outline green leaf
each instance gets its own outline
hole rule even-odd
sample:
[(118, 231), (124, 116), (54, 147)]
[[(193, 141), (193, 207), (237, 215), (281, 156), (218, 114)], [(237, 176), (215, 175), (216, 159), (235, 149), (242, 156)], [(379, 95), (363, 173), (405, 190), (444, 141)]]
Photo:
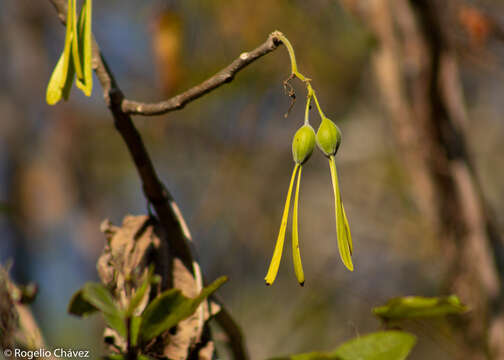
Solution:
[(140, 327), (142, 319), (140, 316), (132, 316), (130, 320), (130, 341), (132, 346), (136, 346), (138, 342), (138, 337), (140, 329)]
[(133, 296), (130, 301), (126, 314), (127, 317), (131, 316), (139, 305), (144, 297), (149, 285), (152, 281), (153, 267), (150, 267), (149, 271), (145, 277), (145, 278), (141, 286), (138, 288)]
[(384, 331), (374, 333), (348, 341), (336, 349), (332, 354), (344, 360), (404, 360), (410, 352), (416, 342), (416, 337), (409, 333), (398, 331)]
[(460, 314), (467, 311), (467, 307), (461, 303), (457, 296), (451, 295), (452, 296), (440, 297), (427, 297), (411, 296), (395, 298), (388, 301), (387, 304), (373, 309), (374, 314), (384, 320), (398, 320), (411, 318), (430, 317), (442, 316), (452, 314)]
[(160, 295), (149, 304), (142, 315), (142, 320), (140, 328), (140, 332), (141, 340), (146, 342), (175, 326), (181, 321), (192, 315), (197, 309), (202, 301), (218, 289), (223, 283), (227, 281), (227, 277), (224, 276), (219, 278), (207, 287), (205, 287), (197, 297), (192, 299), (183, 296), (178, 289), (173, 289), (166, 291)]
[(412, 349), (416, 342), (416, 337), (409, 333), (398, 331), (385, 331), (374, 333), (353, 339), (343, 344), (333, 351), (329, 352), (314, 352), (291, 355), (286, 357), (280, 357), (269, 360), (404, 360)]
[(108, 313), (102, 313), (105, 320), (108, 326), (113, 329), (117, 331), (117, 332), (122, 338), (126, 338), (127, 334), (127, 331), (124, 317), (120, 312), (112, 314)]
[(117, 308), (115, 301), (106, 287), (99, 283), (86, 283), (83, 288), (74, 294), (71, 299), (68, 308), (68, 312), (74, 315), (84, 317), (99, 311), (103, 314), (105, 320), (110, 327), (118, 332), (119, 336), (126, 337), (126, 333), (125, 318), (122, 311)]
[(271, 360), (340, 360), (342, 359), (335, 355), (330, 353), (318, 352), (309, 352), (311, 353), (306, 353), (291, 355), (292, 356), (274, 358), (268, 359)]
[(68, 312), (73, 315), (84, 317), (94, 313), (99, 310), (85, 299), (84, 300), (83, 294), (83, 290), (81, 289), (74, 294), (71, 299), (68, 306)]
[(94, 306), (102, 312), (111, 314), (115, 313), (119, 311), (116, 306), (113, 298), (109, 291), (105, 286), (100, 283), (92, 283), (90, 282), (85, 284), (82, 290), (84, 299)]
[(112, 328), (117, 331), (120, 336), (126, 337), (126, 331), (125, 318), (123, 312), (117, 308), (116, 304), (112, 296), (106, 287), (99, 283), (86, 283), (84, 286), (82, 295), (85, 300), (102, 312), (107, 324)]

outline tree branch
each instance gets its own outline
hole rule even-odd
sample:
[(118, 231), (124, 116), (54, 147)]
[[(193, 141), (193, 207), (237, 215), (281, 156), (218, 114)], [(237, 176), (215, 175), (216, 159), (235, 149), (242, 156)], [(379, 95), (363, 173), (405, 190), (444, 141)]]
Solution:
[[(109, 106), (112, 93), (117, 93), (117, 100), (120, 105), (121, 113), (128, 115), (140, 115), (149, 116), (165, 114), (172, 111), (181, 109), (187, 104), (199, 98), (217, 88), (232, 81), (237, 73), (248, 65), (265, 55), (273, 51), (282, 43), (278, 36), (281, 32), (275, 31), (270, 34), (265, 42), (249, 52), (244, 52), (229, 65), (208, 79), (184, 92), (164, 101), (153, 103), (140, 102), (124, 98), (104, 60), (95, 39), (93, 39), (93, 66), (103, 88), (105, 100)], [(67, 5), (65, 0), (50, 0), (58, 12), (58, 16), (62, 23), (66, 24), (66, 9)]]
[[(115, 126), (122, 137), (132, 157), (141, 180), (144, 193), (148, 200), (153, 206), (158, 216), (160, 224), (166, 232), (166, 237), (171, 255), (181, 260), (186, 268), (194, 277), (199, 288), (203, 282), (198, 263), (193, 260), (193, 253), (191, 249), (191, 237), (184, 220), (177, 205), (168, 191), (159, 179), (146, 148), (138, 131), (131, 120), (131, 114), (156, 115), (183, 108), (188, 103), (233, 80), (236, 73), (254, 61), (276, 49), (281, 43), (278, 37), (279, 32), (272, 32), (264, 44), (247, 53), (243, 53), (228, 66), (207, 80), (183, 93), (163, 102), (149, 104), (126, 100), (103, 56), (96, 41), (93, 36), (93, 54), (92, 65), (103, 89), (104, 99), (113, 116)], [(248, 359), (240, 329), (225, 310), (219, 317), (219, 322), (228, 335), (234, 355), (238, 359)], [(66, 24), (67, 0), (50, 0), (57, 12), (59, 18), (62, 23)]]
[(278, 37), (278, 32), (276, 31), (269, 35), (268, 39), (262, 44), (250, 52), (244, 52), (229, 65), (208, 79), (184, 92), (173, 97), (167, 100), (156, 103), (147, 103), (124, 99), (121, 105), (122, 111), (127, 114), (151, 116), (164, 114), (168, 112), (181, 109), (188, 103), (193, 101), (219, 87), (232, 81), (237, 73), (251, 63), (276, 49), (281, 43)]
[[(185, 223), (173, 200), (171, 195), (161, 182), (156, 172), (146, 148), (138, 131), (135, 127), (130, 116), (122, 111), (121, 106), (124, 96), (104, 58), (95, 39), (93, 37), (93, 54), (92, 65), (102, 86), (105, 101), (113, 116), (115, 126), (121, 135), (132, 157), (142, 182), (143, 191), (148, 200), (153, 206), (159, 218), (160, 222), (168, 233), (169, 245), (173, 256), (180, 258), (189, 270), (193, 272), (191, 251), (188, 244), (190, 237), (185, 230)], [(67, 4), (66, 0), (50, 0), (56, 9), (60, 20), (65, 25), (66, 17)]]
[[(131, 101), (125, 98), (103, 56), (96, 41), (93, 36), (93, 54), (92, 65), (102, 86), (105, 101), (113, 115), (115, 126), (123, 138), (129, 150), (141, 179), (145, 195), (156, 211), (162, 224), (167, 230), (174, 229), (169, 235), (171, 249), (190, 269), (192, 265), (192, 255), (187, 243), (189, 239), (184, 221), (170, 194), (159, 179), (140, 135), (132, 122), (130, 114), (154, 115), (180, 109), (188, 103), (232, 80), (236, 73), (254, 61), (277, 48), (281, 43), (278, 37), (279, 31), (271, 33), (265, 43), (248, 53), (243, 53), (228, 66), (215, 75), (185, 92), (163, 102), (150, 104)], [(50, 0), (55, 8), (62, 23), (66, 24), (67, 0)]]

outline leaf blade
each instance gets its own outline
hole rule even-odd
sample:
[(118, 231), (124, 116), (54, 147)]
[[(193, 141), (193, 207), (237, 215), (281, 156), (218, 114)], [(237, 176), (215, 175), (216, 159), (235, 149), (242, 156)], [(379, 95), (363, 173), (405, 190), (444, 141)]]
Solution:
[(468, 310), (466, 306), (454, 295), (443, 297), (431, 297), (409, 296), (390, 299), (386, 304), (372, 309), (375, 315), (383, 320), (398, 320), (416, 318), (435, 317), (456, 314), (462, 314)]
[(136, 291), (134, 295), (132, 297), (126, 311), (126, 316), (128, 317), (132, 315), (137, 307), (138, 307), (144, 297), (147, 290), (152, 280), (152, 277), (154, 268), (152, 265), (145, 276), (145, 278), (141, 285)]
[(92, 305), (101, 311), (108, 325), (119, 333), (122, 337), (126, 337), (126, 329), (124, 313), (118, 308), (112, 296), (107, 288), (100, 283), (90, 283), (85, 284), (82, 290), (83, 298)]
[(408, 355), (416, 343), (416, 338), (414, 335), (400, 331), (382, 331), (370, 334), (349, 341), (343, 344), (334, 351), (333, 355), (338, 356), (343, 360), (404, 360)]
[(130, 341), (132, 346), (137, 346), (142, 318), (139, 316), (132, 316), (130, 322)]
[(72, 295), (72, 296), (68, 306), (68, 313), (77, 316), (81, 317), (85, 317), (98, 311), (98, 309), (86, 300), (84, 298), (82, 288)]
[(142, 315), (142, 319), (140, 327), (140, 337), (143, 342), (147, 342), (176, 325), (181, 321), (192, 315), (197, 309), (203, 300), (205, 299), (218, 289), (223, 283), (227, 281), (227, 277), (223, 276), (214, 281), (213, 283), (203, 289), (196, 298), (190, 299), (181, 294), (180, 290), (174, 289), (166, 291), (149, 304)]

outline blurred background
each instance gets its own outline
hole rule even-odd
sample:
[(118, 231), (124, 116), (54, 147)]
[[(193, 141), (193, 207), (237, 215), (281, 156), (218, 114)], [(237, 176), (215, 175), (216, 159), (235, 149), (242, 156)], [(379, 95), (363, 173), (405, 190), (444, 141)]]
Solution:
[[(344, 340), (381, 328), (370, 309), (397, 295), (444, 295), (443, 283), (447, 265), (431, 219), (418, 207), (381, 92), (376, 83), (371, 58), (378, 45), (376, 37), (358, 12), (349, 11), (351, 1), (303, 0), (259, 1), (156, 1), (110, 0), (94, 2), (93, 32), (126, 97), (141, 101), (159, 101), (197, 84), (231, 62), (236, 56), (261, 44), (273, 30), (280, 30), (293, 42), (300, 71), (312, 79), (324, 112), (340, 126), (344, 139), (337, 158), (341, 189), (354, 240), (354, 274), (345, 270), (337, 250), (333, 198), (327, 160), (316, 151), (303, 172), (300, 197), (300, 246), (306, 277), (305, 288), (298, 287), (292, 267), (289, 229), (280, 273), (273, 287), (266, 287), (263, 281), (275, 243), (292, 167), (291, 139), (303, 119), (305, 88), (294, 82), (298, 100), (287, 118), (283, 117), (291, 104), (281, 85), (290, 73), (289, 57), (283, 46), (241, 71), (233, 82), (192, 103), (183, 110), (154, 118), (134, 117), (162, 180), (178, 202), (191, 230), (207, 280), (226, 274), (231, 280), (219, 292), (243, 330), (253, 360), (297, 352), (332, 349)], [(105, 217), (119, 225), (126, 214), (146, 214), (146, 203), (135, 168), (114, 126), (96, 80), (91, 99), (74, 89), (70, 101), (51, 107), (45, 103), (45, 88), (63, 46), (65, 31), (49, 1), (0, 1), (0, 246), (0, 264), (12, 264), (10, 272), (16, 283), (37, 282), (40, 291), (32, 308), (50, 346), (91, 349), (95, 357), (102, 353), (100, 318), (80, 320), (67, 314), (66, 307), (71, 296), (84, 282), (98, 279), (94, 265), (106, 241), (98, 226)], [(458, 41), (456, 51), (469, 122), (464, 131), (483, 196), (493, 210), (500, 235), (504, 228), (503, 103), (504, 82), (502, 41), (474, 19), (456, 15), (452, 31)], [(412, 358), (454, 359), (458, 345), (435, 324), (425, 321), (411, 325), (420, 339)], [(493, 21), (504, 20), (501, 1), (464, 2), (494, 15)], [(312, 110), (312, 125), (318, 127), (318, 114)]]

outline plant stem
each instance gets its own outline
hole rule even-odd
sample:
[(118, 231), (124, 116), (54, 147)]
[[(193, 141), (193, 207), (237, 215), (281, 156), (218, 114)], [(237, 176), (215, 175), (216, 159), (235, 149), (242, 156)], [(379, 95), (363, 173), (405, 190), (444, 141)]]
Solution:
[(312, 89), (312, 93), (313, 93), (312, 95), (314, 99), (315, 103), (320, 115), (321, 119), (324, 119), (325, 117), (325, 116), (320, 106), (314, 90), (311, 87), (310, 83), (309, 85), (308, 83), (309, 88)]
[(309, 124), (309, 114), (311, 98), (310, 94), (309, 92), (307, 99), (306, 107), (305, 112), (305, 117), (304, 124), (307, 125)]
[(298, 71), (297, 63), (294, 50), (291, 43), (284, 34), (278, 31), (275, 31), (274, 34), (286, 47), (288, 51), (291, 63), (291, 70), (292, 76), (296, 77), (305, 83), (308, 91), (307, 100), (306, 112), (305, 119), (305, 124), (309, 123), (308, 122), (308, 113), (310, 101), (312, 97), (313, 97), (319, 113), (322, 119), (326, 118), (321, 108), (317, 98), (314, 90), (310, 83), (310, 79), (308, 78)]
[(291, 63), (291, 71), (294, 76), (298, 77), (301, 81), (305, 81), (307, 80), (305, 76), (298, 72), (297, 64), (294, 50), (291, 43), (290, 42), (281, 32), (277, 31), (274, 34), (286, 47), (288, 51), (290, 57)]

